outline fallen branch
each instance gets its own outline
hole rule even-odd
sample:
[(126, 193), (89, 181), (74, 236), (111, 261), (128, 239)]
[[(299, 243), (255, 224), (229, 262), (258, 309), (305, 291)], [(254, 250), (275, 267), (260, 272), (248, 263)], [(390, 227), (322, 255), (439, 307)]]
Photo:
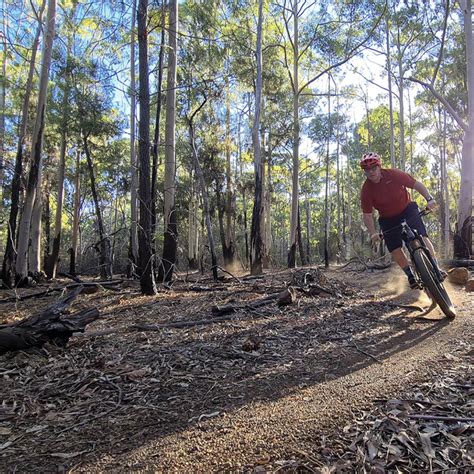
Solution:
[[(54, 292), (61, 292), (65, 290), (74, 289), (78, 287), (88, 288), (89, 287), (109, 287), (120, 284), (124, 280), (111, 280), (109, 281), (98, 281), (77, 283), (73, 283), (63, 286), (49, 287), (45, 290), (38, 292), (25, 295), (17, 295), (13, 297), (1, 299), (0, 304), (28, 300), (26, 299), (40, 298), (48, 295)], [(107, 288), (115, 291), (117, 290), (114, 288)]]
[(414, 414), (412, 415), (408, 415), (409, 418), (412, 419), (428, 420), (437, 421), (462, 422), (470, 422), (468, 423), (474, 422), (474, 417), (458, 417), (446, 416), (426, 414), (422, 415)]
[(216, 323), (229, 320), (234, 318), (234, 315), (225, 316), (214, 318), (201, 320), (185, 321), (181, 321), (158, 324), (136, 324), (131, 326), (130, 328), (145, 331), (159, 331), (166, 328), (178, 328), (191, 327), (209, 324)]
[(400, 308), (410, 310), (423, 312), (425, 310), (421, 307), (416, 305), (408, 305), (402, 304), (392, 303), (381, 301), (373, 301), (371, 302), (367, 302), (370, 304), (383, 305), (391, 307)]
[(277, 292), (279, 293), (274, 293), (265, 297), (264, 298), (240, 304), (234, 305), (231, 304), (220, 306), (217, 305), (212, 307), (212, 313), (217, 316), (243, 310), (252, 309), (265, 305), (276, 300), (281, 296), (281, 292)]
[(359, 348), (355, 342), (351, 340), (350, 345), (352, 346), (359, 352), (371, 358), (376, 362), (380, 364), (384, 363), (379, 359), (371, 354)]
[(37, 314), (31, 316), (17, 323), (2, 326), (0, 329), (0, 354), (12, 351), (20, 350), (32, 347), (40, 347), (47, 342), (51, 342), (64, 347), (74, 332), (83, 332), (86, 325), (90, 323), (99, 317), (99, 312), (97, 308), (87, 309), (68, 315), (62, 314), (82, 291), (82, 286), (77, 288), (45, 310)]

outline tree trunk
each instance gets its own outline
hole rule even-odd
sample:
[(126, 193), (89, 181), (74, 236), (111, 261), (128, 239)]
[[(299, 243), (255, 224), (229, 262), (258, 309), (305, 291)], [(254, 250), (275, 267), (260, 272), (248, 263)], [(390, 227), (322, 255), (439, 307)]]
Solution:
[(153, 253), (156, 253), (155, 242), (156, 229), (157, 211), (157, 184), (158, 168), (159, 146), (161, 123), (162, 97), (163, 66), (165, 43), (165, 18), (166, 2), (163, 1), (162, 9), (161, 22), (162, 26), (161, 31), (161, 36), (159, 57), (158, 64), (157, 91), (157, 103), (154, 136), (152, 150), (152, 169), (151, 184), (152, 206), (152, 227), (151, 231), (152, 243), (152, 249)]
[(473, 206), (472, 201), (473, 197), (474, 169), (473, 165), (474, 155), (474, 52), (472, 28), (472, 4), (471, 0), (465, 0), (461, 2), (463, 8), (466, 51), (469, 118), (469, 124), (468, 129), (464, 136), (462, 151), (462, 161), (461, 178), (456, 231), (454, 242), (454, 258), (461, 259), (469, 259), (473, 252), (473, 244), (472, 231), (473, 223), (472, 210)]
[(259, 0), (259, 8), (257, 28), (256, 60), (257, 64), (257, 71), (255, 95), (255, 113), (252, 131), (252, 139), (254, 154), (255, 186), (255, 193), (251, 229), (251, 243), (250, 247), (251, 263), (251, 274), (256, 275), (261, 274), (263, 270), (262, 264), (263, 250), (263, 244), (261, 232), (261, 228), (263, 213), (263, 197), (262, 192), (263, 182), (263, 173), (260, 143), (260, 121), (261, 107), (262, 85), (262, 46), (263, 0)]
[(175, 267), (177, 247), (177, 226), (175, 204), (176, 142), (176, 88), (177, 66), (177, 46), (178, 24), (178, 0), (170, 0), (169, 36), (168, 45), (168, 65), (166, 107), (165, 148), (165, 168), (164, 191), (164, 236), (162, 260), (159, 270), (159, 281), (171, 281)]
[(306, 250), (307, 260), (308, 264), (311, 264), (311, 216), (310, 201), (307, 195), (305, 202), (306, 224)]
[(87, 136), (83, 135), (83, 142), (89, 173), (91, 185), (91, 188), (96, 216), (99, 235), (99, 242), (94, 246), (99, 255), (100, 276), (104, 279), (112, 279), (111, 245), (109, 236), (106, 233), (103, 221), (102, 213), (98, 197), (92, 159), (89, 148)]
[(225, 236), (223, 250), (224, 265), (232, 268), (234, 263), (235, 245), (235, 231), (234, 227), (235, 213), (235, 209), (233, 205), (234, 201), (234, 194), (231, 165), (231, 144), (230, 111), (230, 92), (227, 80), (226, 87), (226, 185), (225, 208), (226, 223), (225, 226)]
[(54, 234), (51, 254), (45, 259), (45, 270), (47, 278), (55, 278), (56, 274), (61, 242), (61, 235), (62, 215), (64, 196), (64, 186), (66, 158), (68, 119), (69, 115), (70, 62), (71, 60), (70, 55), (72, 47), (72, 36), (69, 34), (66, 61), (66, 67), (64, 95), (62, 105), (62, 119), (60, 135), (60, 153), (57, 178), (58, 182), (57, 203), (56, 208)]
[(79, 225), (80, 219), (80, 198), (81, 194), (80, 185), (80, 151), (78, 146), (76, 153), (76, 164), (74, 186), (74, 206), (73, 213), (72, 236), (72, 240), (70, 252), (70, 266), (69, 273), (74, 276), (76, 275), (76, 269), (78, 250)]
[(137, 7), (136, 0), (133, 0), (132, 13), (131, 36), (130, 42), (131, 47), (130, 52), (131, 59), (130, 68), (130, 96), (131, 101), (130, 110), (130, 163), (131, 185), (130, 197), (131, 199), (130, 208), (131, 216), (130, 237), (129, 258), (130, 260), (128, 273), (131, 277), (135, 272), (135, 266), (138, 265), (138, 204), (137, 200), (138, 182), (138, 168), (136, 148), (136, 84), (135, 41), (136, 13)]
[(390, 43), (389, 26), (389, 22), (390, 14), (391, 13), (387, 12), (386, 17), (386, 40), (387, 62), (388, 84), (389, 106), (390, 128), (390, 159), (391, 167), (394, 168), (396, 167), (395, 158), (394, 133), (393, 105), (392, 83), (391, 62)]
[(268, 152), (266, 162), (267, 170), (267, 174), (265, 190), (264, 207), (264, 214), (265, 218), (264, 245), (265, 256), (263, 264), (264, 268), (270, 268), (272, 241), (272, 225), (271, 212), (272, 190), (272, 177), (271, 173), (272, 169), (272, 157), (271, 138), (271, 134), (269, 131), (268, 144)]
[(246, 187), (243, 178), (242, 148), (241, 131), (241, 119), (239, 116), (238, 129), (238, 154), (240, 179), (242, 192), (242, 218), (244, 239), (245, 249), (245, 265), (249, 265), (250, 258), (249, 245), (248, 233), (247, 218), (247, 210)]
[(38, 176), (36, 192), (31, 220), (30, 229), (29, 263), (29, 272), (35, 280), (41, 279), (44, 274), (42, 274), (41, 256), (42, 232), (42, 218), (43, 196), (42, 188), (44, 159), (42, 158)]
[(138, 9), (138, 37), (139, 59), (139, 107), (140, 111), (139, 120), (139, 219), (140, 226), (138, 234), (140, 277), (140, 285), (142, 294), (153, 295), (157, 292), (156, 288), (154, 271), (151, 230), (152, 226), (152, 213), (151, 209), (152, 203), (150, 175), (150, 104), (148, 59), (147, 22), (148, 0), (139, 0)]
[(298, 228), (297, 232), (298, 238), (298, 245), (300, 256), (302, 266), (304, 266), (308, 264), (305, 252), (305, 247), (303, 243), (302, 232), (301, 216), (300, 207), (298, 210)]
[(399, 116), (400, 138), (400, 167), (402, 171), (405, 171), (406, 165), (405, 137), (404, 120), (404, 74), (402, 60), (402, 54), (400, 42), (400, 30), (398, 26), (398, 39), (397, 43), (398, 55), (398, 66), (399, 76), (398, 83), (399, 105)]
[(296, 268), (296, 256), (299, 196), (299, 142), (300, 138), (299, 109), (299, 81), (298, 77), (299, 61), (299, 43), (298, 20), (298, 0), (293, 0), (293, 7), (294, 34), (293, 41), (293, 143), (292, 166), (292, 191), (291, 210), (290, 233), (290, 242), (288, 254), (288, 268)]
[(441, 156), (441, 192), (442, 198), (441, 202), (443, 217), (443, 226), (442, 230), (443, 240), (444, 257), (449, 258), (450, 227), (450, 215), (449, 196), (448, 185), (447, 162), (447, 153), (446, 140), (447, 130), (446, 111), (443, 109), (443, 148)]
[(2, 53), (0, 83), (0, 202), (3, 202), (3, 192), (5, 184), (4, 181), (5, 147), (5, 136), (6, 90), (7, 81), (6, 77), (7, 57), (7, 17), (5, 9), (5, 2), (3, 2), (2, 29), (1, 41), (2, 45)]
[(189, 204), (188, 217), (188, 267), (190, 270), (194, 270), (198, 269), (198, 250), (199, 246), (198, 221), (197, 215), (198, 209), (198, 205), (196, 197), (195, 178), (192, 169), (190, 173), (191, 193), (191, 199)]
[(49, 188), (50, 186), (48, 182), (45, 190), (44, 203), (41, 210), (42, 214), (42, 220), (44, 224), (44, 239), (45, 243), (44, 256), (43, 261), (46, 262), (46, 258), (50, 255), (51, 249), (51, 221), (50, 198)]
[(208, 235), (209, 247), (211, 255), (211, 262), (213, 277), (215, 281), (218, 279), (217, 264), (217, 257), (215, 249), (215, 244), (210, 216), (208, 195), (205, 181), (195, 144), (194, 129), (192, 119), (188, 121), (189, 134), (190, 136), (190, 141), (196, 172), (199, 180), (204, 206), (204, 216)]
[(34, 41), (32, 47), (32, 53), (29, 66), (29, 70), (26, 84), (19, 129), (19, 136), (15, 161), (15, 167), (12, 181), (11, 202), (7, 234), (7, 238), (5, 254), (2, 267), (2, 280), (7, 287), (12, 288), (15, 283), (15, 266), (16, 262), (15, 241), (18, 214), (20, 197), (21, 179), (23, 172), (23, 150), (25, 141), (28, 119), (28, 113), (35, 69), (36, 56), (38, 48), (40, 36), (42, 29), (42, 18), (46, 2), (44, 0), (38, 14), (38, 25)]
[(30, 234), (30, 228), (34, 204), (36, 196), (38, 182), (42, 165), (42, 148), (45, 120), (46, 100), (52, 49), (55, 26), (56, 0), (48, 0), (48, 9), (44, 39), (42, 65), (41, 69), (36, 118), (32, 140), (31, 165), (29, 174), (25, 201), (19, 227), (19, 234), (16, 265), (16, 272), (18, 281), (21, 282), (27, 276), (28, 270), (28, 249)]
[(329, 156), (330, 152), (329, 147), (330, 143), (331, 115), (330, 88), (330, 78), (328, 78), (328, 115), (329, 131), (327, 139), (326, 149), (325, 178), (325, 182), (324, 221), (324, 257), (325, 267), (328, 268), (329, 266), (329, 204), (328, 206), (329, 198), (329, 171), (330, 161)]

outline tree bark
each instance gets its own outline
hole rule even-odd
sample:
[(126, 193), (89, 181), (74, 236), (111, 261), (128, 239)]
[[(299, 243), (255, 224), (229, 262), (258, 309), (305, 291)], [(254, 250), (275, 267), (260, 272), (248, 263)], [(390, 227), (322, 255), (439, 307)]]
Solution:
[(138, 36), (139, 58), (139, 104), (140, 108), (139, 125), (139, 216), (140, 226), (138, 236), (139, 250), (140, 284), (142, 294), (153, 295), (157, 292), (156, 288), (153, 261), (151, 227), (152, 229), (152, 213), (151, 209), (152, 203), (150, 175), (150, 104), (149, 81), (147, 25), (148, 0), (139, 0), (138, 9)]
[(405, 135), (404, 122), (404, 73), (402, 61), (402, 54), (400, 42), (400, 27), (398, 27), (398, 39), (397, 43), (398, 55), (398, 66), (399, 76), (398, 83), (399, 105), (399, 116), (400, 138), (400, 169), (405, 172), (406, 164)]
[(257, 71), (255, 95), (255, 112), (252, 130), (252, 139), (254, 154), (255, 186), (255, 193), (252, 217), (250, 254), (251, 262), (251, 274), (256, 275), (261, 274), (263, 270), (262, 260), (264, 252), (261, 232), (263, 213), (263, 172), (260, 141), (260, 121), (261, 107), (262, 85), (262, 37), (263, 9), (263, 0), (259, 0), (259, 8), (257, 28), (256, 60), (257, 64)]
[(0, 202), (3, 202), (4, 178), (5, 150), (5, 123), (6, 87), (7, 83), (6, 72), (8, 55), (7, 54), (7, 17), (5, 9), (5, 2), (3, 2), (2, 29), (1, 41), (2, 45), (2, 53), (0, 83)]
[(136, 73), (135, 50), (136, 42), (135, 38), (136, 16), (137, 5), (136, 0), (134, 0), (132, 7), (132, 17), (130, 47), (130, 54), (131, 58), (130, 65), (130, 96), (131, 101), (130, 106), (130, 175), (131, 179), (130, 204), (131, 219), (129, 256), (130, 262), (128, 272), (131, 277), (135, 272), (135, 266), (138, 265), (138, 202), (137, 198), (138, 184), (138, 168), (136, 146)]
[(106, 233), (99, 201), (95, 179), (93, 164), (88, 144), (88, 138), (83, 134), (83, 144), (89, 172), (91, 188), (96, 216), (99, 235), (99, 242), (94, 246), (99, 255), (100, 276), (104, 279), (112, 279), (111, 245), (109, 236)]
[(293, 126), (292, 182), (291, 218), (290, 225), (290, 244), (288, 254), (288, 268), (296, 268), (296, 256), (299, 196), (299, 142), (300, 138), (299, 109), (299, 78), (298, 74), (299, 64), (299, 43), (298, 20), (298, 0), (293, 0), (293, 20), (294, 24), (293, 41)]
[[(188, 126), (190, 139), (190, 143), (196, 171), (199, 180), (204, 206), (204, 215), (207, 232), (208, 234), (209, 248), (211, 255), (211, 262), (213, 277), (215, 281), (218, 279), (217, 264), (217, 257), (215, 249), (215, 243), (210, 216), (208, 195), (205, 181), (195, 144), (194, 129), (192, 119), (196, 113), (196, 111), (188, 121)], [(205, 104), (203, 104), (197, 109), (199, 110)]]
[(28, 274), (28, 250), (30, 235), (30, 228), (33, 210), (42, 164), (42, 148), (44, 131), (47, 91), (52, 50), (55, 28), (56, 4), (56, 0), (48, 0), (48, 9), (44, 39), (43, 52), (37, 108), (36, 118), (32, 140), (32, 158), (28, 181), (24, 206), (20, 221), (19, 230), (18, 249), (16, 264), (16, 277), (19, 282), (22, 282)]
[(178, 24), (178, 0), (170, 0), (169, 38), (168, 43), (168, 65), (166, 107), (165, 148), (164, 213), (164, 236), (162, 260), (159, 270), (159, 281), (171, 281), (175, 267), (176, 262), (177, 242), (177, 226), (175, 204), (176, 142), (176, 89), (177, 67), (177, 46)]
[(395, 158), (394, 133), (393, 106), (392, 82), (391, 63), (390, 42), (389, 27), (389, 23), (390, 13), (391, 12), (387, 11), (386, 16), (386, 25), (385, 23), (386, 31), (386, 38), (387, 64), (388, 84), (389, 106), (390, 128), (390, 159), (391, 167), (394, 168), (396, 167)]
[(70, 83), (70, 67), (72, 43), (72, 36), (69, 34), (68, 41), (65, 70), (64, 89), (64, 94), (62, 104), (62, 118), (60, 134), (60, 152), (57, 178), (58, 182), (57, 201), (55, 219), (54, 235), (51, 254), (48, 251), (48, 256), (45, 260), (45, 272), (48, 279), (55, 278), (56, 274), (60, 250), (61, 238), (62, 215), (64, 198), (64, 185), (66, 161), (66, 156), (69, 109)]
[(234, 263), (235, 249), (235, 235), (234, 222), (235, 218), (234, 197), (234, 192), (232, 176), (231, 161), (231, 146), (230, 109), (230, 92), (228, 83), (227, 81), (226, 88), (226, 152), (226, 185), (225, 208), (226, 223), (225, 224), (225, 235), (223, 249), (224, 266), (232, 267)]
[(78, 146), (76, 153), (76, 164), (74, 184), (74, 206), (73, 213), (72, 236), (72, 240), (70, 252), (70, 266), (69, 273), (74, 276), (76, 275), (76, 269), (78, 250), (79, 225), (80, 219), (80, 198), (81, 194), (80, 185), (80, 150)]
[(158, 66), (157, 89), (157, 103), (154, 136), (152, 150), (152, 169), (151, 184), (152, 206), (152, 227), (151, 231), (152, 243), (152, 251), (156, 253), (155, 243), (157, 212), (157, 184), (158, 168), (159, 146), (161, 123), (162, 97), (163, 66), (165, 43), (165, 18), (166, 2), (163, 1), (162, 9), (161, 22), (162, 26), (161, 31), (161, 36)]
[(457, 226), (454, 244), (454, 257), (460, 259), (469, 259), (473, 252), (473, 240), (472, 236), (473, 230), (473, 201), (474, 165), (473, 167), (474, 153), (474, 51), (472, 25), (472, 4), (471, 0), (465, 0), (462, 2), (464, 17), (464, 24), (466, 51), (467, 69), (468, 102), (469, 109), (469, 124), (468, 129), (464, 136), (462, 151), (462, 161), (461, 178), (457, 220)]
[(44, 1), (41, 6), (38, 16), (38, 25), (32, 47), (32, 53), (29, 66), (29, 70), (26, 84), (19, 129), (19, 136), (15, 161), (15, 167), (12, 181), (11, 202), (7, 234), (6, 248), (2, 266), (2, 280), (7, 287), (12, 288), (15, 283), (15, 276), (16, 272), (15, 267), (16, 261), (15, 240), (20, 197), (21, 179), (23, 172), (23, 151), (26, 135), (28, 119), (28, 113), (35, 69), (36, 58), (42, 27), (42, 18), (46, 2)]
[(195, 177), (192, 170), (191, 170), (189, 179), (191, 184), (191, 197), (188, 212), (188, 267), (190, 270), (194, 270), (198, 269), (198, 251), (199, 245), (198, 222), (197, 214), (198, 212), (198, 208), (195, 185)]

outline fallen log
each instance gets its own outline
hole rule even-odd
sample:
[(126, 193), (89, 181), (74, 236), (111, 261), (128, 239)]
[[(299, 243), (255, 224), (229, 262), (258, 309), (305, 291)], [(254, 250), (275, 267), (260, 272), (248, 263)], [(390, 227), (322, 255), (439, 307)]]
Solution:
[(82, 287), (78, 286), (63, 298), (48, 308), (41, 312), (33, 315), (17, 323), (6, 325), (0, 327), (0, 355), (7, 352), (25, 349), (32, 347), (40, 347), (48, 341), (60, 346), (65, 346), (74, 332), (83, 332), (86, 326), (99, 317), (99, 312), (97, 308), (85, 309), (72, 314), (63, 315), (63, 312), (70, 306), (73, 301), (82, 291)]
[(263, 306), (279, 298), (282, 292), (277, 292), (260, 299), (239, 304), (231, 304), (220, 306), (216, 305), (212, 307), (212, 315), (218, 316), (238, 311), (243, 310), (253, 309), (258, 307)]
[[(82, 287), (81, 292), (85, 294), (95, 292), (102, 287), (102, 288), (109, 289), (115, 291), (120, 291), (116, 288), (113, 288), (113, 286), (120, 284), (124, 281), (122, 280), (111, 280), (109, 281), (99, 281), (75, 283), (72, 283), (65, 286), (49, 287), (45, 290), (38, 292), (32, 293), (25, 295), (18, 295), (8, 298), (0, 299), (0, 303), (7, 303), (21, 301), (34, 298), (40, 298), (48, 295), (54, 292), (60, 292), (69, 289), (73, 289), (78, 287)], [(95, 291), (88, 290), (88, 288), (95, 288)]]

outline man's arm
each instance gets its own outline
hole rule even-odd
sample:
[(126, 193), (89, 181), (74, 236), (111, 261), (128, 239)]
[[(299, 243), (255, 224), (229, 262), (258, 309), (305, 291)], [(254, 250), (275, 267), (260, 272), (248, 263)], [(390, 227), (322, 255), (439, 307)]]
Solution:
[(380, 237), (378, 232), (376, 231), (373, 217), (373, 213), (363, 213), (363, 221), (367, 228), (370, 235), (372, 241), (376, 241), (380, 240)]
[(413, 189), (414, 189), (418, 192), (425, 198), (427, 202), (427, 206), (430, 210), (434, 209), (437, 205), (435, 200), (431, 195), (427, 189), (421, 182), (417, 181), (416, 180)]

